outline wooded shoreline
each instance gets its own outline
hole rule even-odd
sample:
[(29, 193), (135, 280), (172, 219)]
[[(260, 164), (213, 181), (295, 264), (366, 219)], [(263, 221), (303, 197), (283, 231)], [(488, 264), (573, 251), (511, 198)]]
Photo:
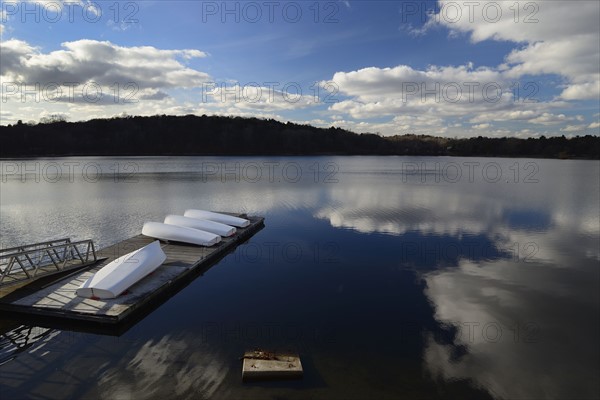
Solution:
[(600, 159), (600, 137), (591, 135), (568, 138), (562, 136), (521, 139), (515, 138), (489, 138), (480, 136), (475, 138), (459, 139), (422, 135), (403, 135), (384, 137), (374, 134), (358, 134), (339, 128), (318, 128), (313, 126), (252, 118), (209, 116), (163, 116), (98, 119), (82, 122), (67, 122), (61, 121), (37, 125), (19, 124), (0, 127), (0, 158), (11, 158), (75, 156), (147, 156), (208, 155), (215, 156), (238, 155), (394, 155), (507, 157)]

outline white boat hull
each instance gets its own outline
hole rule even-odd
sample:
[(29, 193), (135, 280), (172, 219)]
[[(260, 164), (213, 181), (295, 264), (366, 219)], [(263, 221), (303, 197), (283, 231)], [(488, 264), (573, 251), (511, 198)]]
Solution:
[(76, 294), (82, 297), (91, 298), (108, 299), (117, 297), (137, 282), (158, 268), (166, 259), (166, 255), (162, 250), (158, 241), (155, 241), (150, 244), (135, 251), (120, 257), (114, 260), (102, 268), (92, 276), (76, 290)]
[(197, 229), (201, 230), (225, 237), (231, 236), (236, 233), (236, 228), (228, 225), (212, 221), (193, 218), (177, 215), (167, 215), (164, 220), (165, 224), (175, 225)]
[(213, 233), (191, 228), (173, 225), (157, 222), (146, 222), (143, 227), (142, 232), (143, 235), (163, 240), (171, 241), (175, 241), (204, 246), (211, 246), (220, 242), (222, 237)]
[(201, 210), (190, 209), (185, 211), (184, 216), (194, 218), (212, 221), (224, 224), (243, 228), (250, 225), (250, 220), (245, 219), (224, 214)]

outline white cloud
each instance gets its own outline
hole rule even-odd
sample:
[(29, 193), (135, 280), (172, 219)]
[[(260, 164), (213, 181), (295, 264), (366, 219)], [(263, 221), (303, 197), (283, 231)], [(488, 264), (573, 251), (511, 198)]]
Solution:
[(355, 118), (370, 118), (402, 114), (417, 115), (428, 113), (438, 116), (461, 116), (485, 112), (504, 110), (513, 107), (514, 100), (507, 81), (498, 70), (485, 67), (474, 69), (470, 63), (463, 66), (430, 67), (426, 70), (418, 70), (406, 65), (401, 65), (391, 68), (380, 68), (372, 67), (350, 72), (337, 72), (327, 84), (336, 86), (341, 94), (351, 98), (331, 105), (330, 111), (347, 114)]
[[(568, 1), (534, 2), (501, 2), (486, 0), (470, 4), (478, 4), (474, 9), (463, 3), (446, 0), (439, 0), (440, 11), (430, 19), (428, 25), (442, 25), (454, 31), (470, 34), (471, 41), (497, 40), (524, 43), (523, 47), (514, 49), (506, 58), (506, 63), (503, 67), (508, 76), (517, 78), (524, 75), (555, 74), (565, 77), (569, 83), (560, 97), (570, 100), (600, 98), (600, 75), (598, 68), (600, 61), (600, 48), (598, 44), (598, 20), (600, 20), (600, 3), (596, 1), (579, 1), (575, 4)], [(459, 4), (459, 19), (447, 13)]]
[(586, 125), (569, 125), (564, 128), (561, 129), (562, 132), (582, 132), (586, 129)]
[(544, 113), (532, 119), (529, 122), (536, 124), (549, 125), (553, 125), (561, 123), (566, 121), (570, 121), (574, 119), (563, 114), (557, 114), (559, 115), (548, 113)]
[(461, 66), (449, 66), (443, 67), (433, 66), (425, 70), (417, 70), (407, 65), (401, 65), (391, 68), (383, 68), (371, 67), (349, 72), (336, 72), (330, 82), (338, 87), (341, 93), (358, 97), (362, 100), (376, 100), (389, 95), (393, 95), (407, 101), (415, 99), (425, 101), (438, 97), (447, 102), (459, 102), (483, 96), (483, 85), (488, 84), (489, 98), (493, 96), (492, 90), (495, 85), (502, 86), (505, 80), (497, 70), (485, 67), (473, 69), (471, 64)]
[[(160, 105), (170, 98), (168, 90), (197, 88), (209, 80), (209, 74), (188, 67), (185, 63), (191, 59), (206, 57), (206, 53), (195, 49), (164, 50), (149, 46), (129, 47), (120, 46), (107, 41), (83, 40), (62, 43), (62, 50), (46, 52), (21, 40), (12, 39), (1, 42), (0, 81), (2, 85), (2, 95), (3, 107), (13, 110), (13, 119), (27, 120), (40, 118), (47, 114), (67, 113), (74, 120), (88, 119), (91, 115), (110, 116), (122, 111), (132, 114), (148, 115), (156, 110), (162, 114)], [(1, 121), (7, 123), (15, 121)]]
[[(468, 34), (474, 43), (486, 40), (507, 41), (514, 42), (517, 47), (507, 55), (504, 62), (497, 66), (474, 68), (472, 62), (462, 66), (431, 66), (423, 70), (418, 70), (406, 65), (385, 68), (371, 67), (353, 71), (335, 73), (331, 80), (347, 98), (331, 106), (329, 110), (334, 113), (347, 115), (355, 119), (366, 119), (405, 115), (434, 115), (438, 117), (469, 118), (474, 130), (487, 129), (491, 121), (503, 122), (518, 121), (545, 126), (552, 126), (576, 120), (581, 121), (581, 116), (568, 116), (554, 110), (570, 106), (568, 101), (598, 98), (600, 94), (600, 75), (597, 68), (600, 63), (597, 20), (600, 14), (600, 2), (579, 1), (576, 8), (569, 2), (518, 3), (486, 1), (467, 3), (440, 0), (438, 13), (430, 16), (421, 33), (437, 26), (447, 27), (455, 34)], [(552, 101), (541, 101), (537, 98), (518, 98), (511, 85), (526, 75), (557, 74), (565, 80), (556, 84), (555, 88), (563, 92)], [(531, 92), (524, 87), (520, 95), (527, 96)], [(458, 4), (460, 17), (451, 12)], [(519, 9), (519, 15), (514, 14), (515, 4)], [(524, 135), (529, 131), (521, 129), (520, 133)], [(495, 12), (500, 7), (497, 21)], [(395, 125), (390, 121), (388, 127)]]
[(561, 93), (561, 97), (567, 100), (576, 100), (595, 99), (599, 97), (600, 89), (600, 81), (596, 80), (598, 81), (576, 84), (571, 84)]
[(595, 129), (600, 128), (600, 122), (595, 122), (591, 123), (588, 127), (590, 129)]
[[(225, 86), (215, 85), (208, 74), (188, 67), (185, 63), (191, 59), (206, 57), (206, 53), (195, 49), (165, 50), (149, 46), (131, 47), (119, 46), (107, 41), (83, 40), (62, 43), (63, 49), (46, 53), (24, 41), (13, 39), (2, 42), (2, 62), (0, 66), (0, 80), (4, 83), (2, 96), (9, 101), (3, 106), (14, 110), (11, 120), (2, 123), (11, 123), (18, 119), (35, 120), (50, 114), (66, 113), (72, 121), (100, 117), (108, 117), (125, 112), (130, 115), (181, 114), (205, 114), (284, 119), (276, 112), (310, 107), (317, 103), (313, 96), (299, 95), (298, 87), (291, 85), (284, 88), (253, 85), (240, 86), (238, 82), (228, 82)], [(201, 89), (201, 94), (194, 94), (200, 105), (182, 104), (173, 98), (169, 91), (175, 89)], [(23, 108), (23, 103), (30, 107)]]
[[(521, 121), (534, 124), (551, 125), (573, 120), (577, 118), (551, 112), (552, 109), (568, 106), (567, 102), (560, 100), (545, 102), (517, 98), (511, 90), (511, 81), (498, 69), (484, 67), (475, 69), (470, 63), (464, 66), (431, 67), (422, 71), (403, 65), (391, 68), (380, 68), (372, 67), (350, 72), (337, 72), (328, 84), (334, 84), (339, 90), (340, 95), (350, 97), (330, 106), (329, 110), (337, 114), (345, 114), (355, 119), (367, 119), (394, 116), (397, 122), (398, 116), (410, 117), (418, 115), (439, 119), (438, 127), (445, 125), (440, 118), (470, 118), (470, 123), (479, 125), (476, 129), (481, 129), (492, 121)], [(393, 134), (415, 130), (413, 126), (402, 126), (400, 130), (398, 124), (391, 120), (386, 129), (379, 129)], [(419, 131), (419, 133), (440, 134), (439, 130)], [(463, 136), (466, 131), (457, 131), (459, 136)]]
[(206, 100), (211, 99), (214, 104), (218, 104), (223, 107), (246, 111), (252, 110), (267, 111), (276, 111), (300, 109), (315, 105), (315, 98), (307, 95), (302, 95), (302, 89), (294, 85), (290, 85), (286, 87), (251, 85), (241, 85), (237, 83), (230, 85), (211, 83), (204, 86)]
[[(438, 0), (439, 12), (432, 16), (433, 22), (457, 31), (470, 34), (471, 40), (476, 43), (486, 40), (501, 40), (522, 43), (561, 39), (567, 36), (585, 35), (596, 31), (600, 9), (597, 1), (591, 0), (581, 0), (575, 7), (571, 1), (537, 2), (529, 5), (525, 2), (514, 3), (489, 0), (478, 1), (473, 10), (466, 3), (449, 0)], [(459, 12), (460, 16), (456, 18), (449, 13), (456, 5), (460, 8)], [(498, 19), (496, 13), (497, 8), (501, 8)], [(514, 8), (518, 5), (518, 14)]]
[(333, 126), (359, 133), (377, 133), (386, 136), (410, 134), (419, 135), (442, 135), (447, 132), (448, 128), (444, 124), (444, 120), (431, 114), (425, 114), (416, 116), (408, 115), (401, 115), (394, 117), (391, 121), (383, 122), (377, 122), (361, 121), (340, 119), (336, 119), (318, 126)]
[(7, 13), (4, 9), (0, 9), (0, 39), (1, 39), (3, 34), (4, 34), (6, 27), (5, 29), (4, 23), (7, 22), (8, 18)]
[(208, 80), (208, 74), (184, 66), (177, 58), (187, 59), (205, 57), (205, 53), (195, 49), (173, 50), (162, 50), (150, 46), (130, 47), (122, 47), (107, 41), (83, 40), (61, 43), (64, 49), (45, 53), (23, 41), (13, 39), (2, 42), (1, 52), (3, 61), (0, 67), (0, 75), (5, 82), (22, 82), (28, 84), (39, 84), (43, 86), (53, 83), (63, 84), (73, 82), (79, 84), (93, 82), (103, 86), (133, 82), (141, 89), (150, 88), (186, 88), (197, 87)]

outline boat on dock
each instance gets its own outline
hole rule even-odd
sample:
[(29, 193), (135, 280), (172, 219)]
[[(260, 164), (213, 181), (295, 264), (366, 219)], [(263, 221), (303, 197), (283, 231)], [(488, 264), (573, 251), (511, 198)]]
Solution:
[[(215, 236), (220, 240), (219, 245), (209, 247), (189, 244), (170, 238), (168, 243), (156, 242), (156, 238), (140, 234), (136, 235), (95, 252), (86, 265), (75, 270), (65, 270), (65, 275), (57, 277), (49, 276), (45, 278), (52, 281), (36, 280), (7, 294), (0, 298), (0, 312), (9, 314), (15, 320), (65, 329), (96, 333), (101, 331), (107, 334), (121, 335), (146, 315), (195, 279), (200, 276), (239, 245), (244, 243), (264, 227), (264, 217), (239, 215), (251, 221), (249, 227), (237, 229), (236, 234), (228, 237)], [(118, 259), (153, 243), (160, 243), (160, 249), (166, 256), (166, 260), (151, 273), (145, 276), (116, 297), (100, 299), (94, 289), (94, 298), (80, 297), (76, 292), (83, 284), (102, 269)], [(170, 228), (189, 229), (197, 238), (199, 230), (152, 222), (145, 227), (151, 228), (153, 224), (165, 225)], [(23, 263), (24, 255), (14, 255), (11, 249), (7, 263), (17, 257)], [(70, 252), (74, 243), (61, 244)], [(54, 257), (54, 250), (42, 247), (44, 254), (49, 251)], [(82, 260), (87, 261), (87, 256), (81, 252)], [(115, 294), (122, 289), (114, 289)], [(204, 235), (213, 235), (205, 231)]]
[(166, 260), (166, 255), (161, 249), (159, 241), (155, 241), (137, 250), (119, 257), (102, 268), (80, 285), (76, 292), (78, 296), (87, 298), (108, 299), (116, 298), (130, 287), (146, 276), (153, 272)]
[(246, 219), (230, 215), (208, 211), (191, 209), (185, 211), (184, 216), (199, 219), (212, 221), (241, 228), (246, 227), (250, 225), (250, 221)]
[(166, 241), (173, 241), (204, 246), (213, 246), (221, 241), (221, 236), (216, 234), (192, 228), (157, 222), (146, 222), (143, 226), (142, 233), (143, 235)]
[(197, 229), (218, 235), (224, 237), (228, 237), (234, 235), (236, 232), (236, 228), (232, 226), (213, 221), (205, 220), (178, 215), (167, 215), (164, 220), (165, 224), (175, 225)]

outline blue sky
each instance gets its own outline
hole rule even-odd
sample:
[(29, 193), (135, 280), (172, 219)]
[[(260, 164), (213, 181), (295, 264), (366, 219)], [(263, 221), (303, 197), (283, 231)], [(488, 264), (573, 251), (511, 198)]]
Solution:
[(269, 1), (246, 2), (180, 1), (93, 1), (34, 0), (22, 2), (2, 2), (0, 78), (2, 82), (1, 124), (41, 120), (58, 114), (72, 121), (120, 115), (201, 114), (253, 116), (388, 135), (412, 133), (456, 137), (483, 136), (599, 135), (600, 50), (599, 1), (543, 1), (533, 2), (471, 1)]

